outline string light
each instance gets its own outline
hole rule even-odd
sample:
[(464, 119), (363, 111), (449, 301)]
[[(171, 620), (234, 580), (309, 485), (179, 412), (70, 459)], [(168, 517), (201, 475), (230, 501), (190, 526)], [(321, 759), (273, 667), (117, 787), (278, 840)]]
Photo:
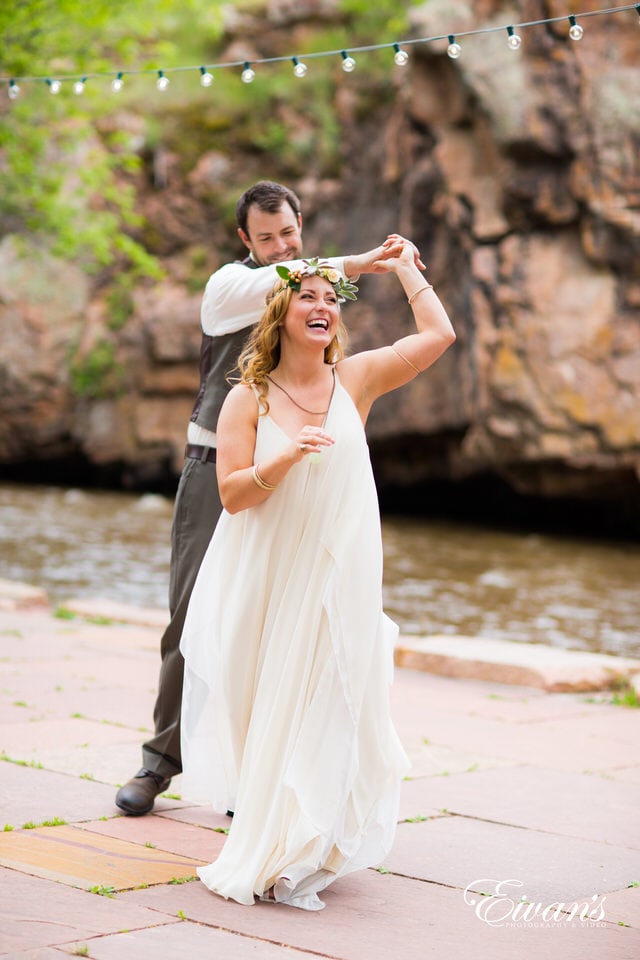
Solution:
[(514, 32), (514, 27), (509, 25), (506, 29), (508, 33), (508, 38), (507, 42), (509, 47), (514, 50), (518, 49), (521, 45), (521, 37)]
[(394, 51), (395, 49), (394, 59), (395, 65), (402, 66), (406, 65), (409, 59), (409, 55), (405, 51), (401, 49), (399, 43), (394, 43)]
[(297, 57), (294, 56), (292, 59), (294, 65), (293, 72), (295, 77), (301, 78), (305, 77), (308, 69), (306, 64), (299, 61)]
[(200, 84), (204, 87), (209, 87), (213, 83), (214, 77), (204, 66), (200, 66)]
[[(454, 60), (461, 55), (460, 38), (493, 33), (506, 30), (508, 35), (507, 41), (510, 48), (516, 50), (521, 46), (522, 40), (515, 28), (519, 29), (570, 21), (569, 35), (572, 40), (582, 39), (585, 30), (576, 20), (634, 10), (640, 19), (640, 3), (602, 9), (585, 11), (569, 16), (565, 15), (523, 22), (507, 26), (494, 25), (461, 32), (457, 36), (449, 35), (447, 53)], [(15, 100), (21, 91), (19, 83), (47, 83), (51, 94), (60, 93), (62, 81), (69, 81), (74, 93), (81, 94), (88, 78), (113, 77), (110, 84), (112, 92), (119, 92), (124, 86), (123, 71), (114, 76), (108, 73), (91, 73), (87, 76), (63, 76), (53, 80), (44, 76), (0, 77), (0, 85), (7, 84), (9, 98)], [(438, 36), (420, 37), (396, 42), (375, 44), (352, 48), (350, 53), (389, 49), (393, 49), (395, 63), (402, 66), (408, 62), (408, 54), (404, 47), (446, 40), (447, 34)], [(165, 71), (144, 69), (127, 71), (127, 75), (157, 74), (157, 85), (160, 90), (165, 90), (170, 82), (165, 73), (199, 70), (196, 65), (169, 68)], [(345, 50), (316, 51), (305, 54), (305, 59), (342, 55), (342, 69), (349, 74), (356, 68), (355, 58)], [(306, 75), (306, 64), (300, 62), (297, 57), (280, 56), (255, 60), (254, 65), (290, 61), (294, 63), (294, 76), (299, 77)], [(256, 75), (249, 62), (244, 62), (242, 81), (250, 84)], [(214, 77), (206, 67), (200, 67), (200, 83), (206, 87), (210, 86)], [(211, 70), (242, 66), (242, 61), (213, 64)]]
[(457, 43), (454, 35), (449, 35), (448, 40), (447, 55), (452, 59), (458, 59), (462, 51), (461, 45)]
[(251, 66), (249, 62), (245, 62), (243, 71), (241, 77), (242, 81), (247, 84), (253, 82), (255, 77), (255, 73)]
[(582, 26), (576, 22), (576, 18), (573, 14), (569, 18), (570, 25), (569, 35), (572, 40), (579, 40), (583, 37), (584, 31)]
[(356, 63), (355, 59), (348, 55), (346, 51), (341, 51), (342, 61), (342, 68), (345, 72), (350, 73), (355, 69)]

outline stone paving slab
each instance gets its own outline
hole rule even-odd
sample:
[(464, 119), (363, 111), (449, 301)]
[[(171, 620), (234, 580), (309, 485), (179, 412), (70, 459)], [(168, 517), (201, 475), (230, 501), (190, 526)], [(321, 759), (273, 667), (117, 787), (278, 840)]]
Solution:
[(207, 804), (191, 804), (185, 801), (174, 809), (166, 811), (154, 807), (154, 814), (158, 813), (163, 819), (173, 819), (214, 830), (221, 828), (229, 828), (230, 820), (226, 815), (217, 813)]
[(89, 682), (75, 678), (63, 678), (59, 676), (54, 681), (50, 673), (36, 672), (29, 674), (26, 669), (19, 675), (2, 677), (2, 690), (0, 694), (0, 723), (18, 723), (24, 720), (32, 722), (36, 719), (61, 719), (76, 715), (99, 722), (111, 722), (145, 735), (150, 732), (155, 694), (151, 686), (145, 693), (138, 688), (124, 689), (117, 696), (112, 685), (103, 683), (99, 680)]
[[(405, 734), (422, 734), (430, 716), (464, 715), (501, 723), (518, 724), (546, 723), (550, 720), (593, 715), (594, 697), (588, 694), (558, 693), (551, 696), (545, 691), (533, 688), (510, 686), (471, 679), (462, 680), (445, 676), (429, 675), (428, 692), (425, 696), (424, 675), (419, 671), (396, 667), (395, 672), (396, 681), (391, 690), (391, 701), (397, 722), (401, 724)], [(602, 703), (601, 710), (616, 709)]]
[(220, 827), (208, 829), (178, 820), (169, 816), (165, 817), (154, 815), (150, 816), (136, 817), (121, 817), (104, 821), (83, 822), (79, 827), (92, 833), (132, 843), (136, 843), (144, 847), (149, 846), (158, 851), (166, 851), (181, 857), (192, 858), (199, 861), (212, 862), (221, 852), (226, 835), (219, 831), (228, 829), (230, 820), (226, 818), (226, 823)]
[[(141, 767), (140, 740), (130, 738), (124, 739), (114, 739), (113, 742), (96, 747), (87, 747), (80, 750), (68, 749), (52, 750), (43, 755), (42, 761), (48, 768), (57, 770), (71, 776), (81, 776), (86, 775), (95, 780), (112, 785), (110, 806), (104, 812), (111, 815), (114, 811), (113, 806), (116, 791), (115, 787), (119, 786)], [(171, 786), (170, 793), (177, 793)]]
[(56, 826), (8, 832), (0, 835), (0, 865), (47, 879), (89, 889), (93, 887), (113, 887), (120, 890), (145, 884), (166, 883), (174, 879), (182, 879), (194, 876), (197, 867), (207, 861), (175, 855), (169, 852), (97, 834), (74, 826)]
[(0, 814), (2, 825), (7, 824), (18, 828), (26, 822), (39, 824), (57, 818), (66, 822), (95, 819), (107, 815), (113, 816), (117, 811), (113, 803), (114, 793), (113, 786), (77, 778), (50, 771), (7, 762), (0, 763)]
[[(606, 900), (606, 915), (611, 922), (628, 924), (635, 929), (635, 939), (640, 949), (640, 902), (640, 876), (636, 881), (638, 885), (608, 894)], [(639, 949), (636, 956), (640, 953)]]
[(519, 763), (525, 762), (550, 768), (583, 771), (607, 771), (634, 764), (637, 757), (637, 745), (640, 741), (640, 711), (592, 705), (592, 712), (582, 715), (551, 719), (543, 724), (521, 724), (515, 730), (511, 724), (467, 714), (429, 712), (422, 725), (423, 734), (431, 744), (443, 744), (454, 750), (463, 750), (481, 756), (501, 759)]
[(302, 950), (335, 960), (422, 960), (426, 957), (454, 960), (516, 960), (546, 956), (572, 960), (635, 960), (636, 931), (606, 923), (585, 926), (578, 921), (537, 925), (491, 927), (476, 915), (474, 908), (464, 902), (463, 891), (368, 870), (337, 881), (321, 895), (327, 908), (313, 915), (279, 904), (257, 903), (251, 908), (212, 895), (200, 881), (177, 888), (157, 887), (120, 894), (119, 899), (172, 914), (179, 909), (188, 919), (200, 924), (218, 927), (293, 948), (292, 957)]
[(32, 606), (37, 606), (49, 603), (48, 596), (45, 590), (28, 584), (4, 579), (0, 577), (0, 600), (7, 603), (6, 610), (11, 610), (16, 609), (21, 606), (27, 607)]
[(140, 733), (111, 724), (85, 719), (77, 716), (67, 719), (50, 719), (40, 723), (32, 723), (26, 722), (14, 724), (0, 731), (0, 751), (15, 760), (46, 765), (53, 769), (57, 769), (54, 758), (58, 756), (64, 756), (67, 751), (78, 751), (80, 764), (84, 768), (83, 754), (89, 747), (100, 748), (116, 743), (121, 744), (129, 742), (140, 744)]
[(85, 942), (93, 936), (118, 933), (123, 930), (149, 927), (170, 922), (171, 918), (131, 902), (99, 896), (58, 883), (0, 867), (0, 955), (18, 957), (25, 952), (75, 942)]
[(481, 679), (540, 688), (549, 691), (593, 691), (605, 689), (640, 672), (640, 660), (583, 651), (566, 650), (541, 644), (516, 643), (479, 637), (434, 635), (427, 637), (401, 637), (395, 650), (395, 662), (400, 666), (453, 677)]
[(68, 960), (70, 950), (66, 949), (58, 950), (54, 948), (46, 948), (15, 952), (11, 951), (10, 960)]
[(453, 773), (461, 773), (479, 768), (487, 769), (499, 766), (512, 766), (514, 761), (469, 752), (462, 749), (452, 749), (446, 746), (405, 739), (404, 747), (411, 765), (408, 776), (412, 777), (447, 776)]
[[(245, 936), (213, 927), (185, 921), (112, 936), (94, 938), (89, 941), (90, 957), (94, 960), (162, 960), (169, 957), (182, 958), (219, 958), (223, 960), (312, 960), (317, 960), (319, 954), (302, 951), (293, 951), (286, 945), (273, 943), (250, 936)], [(81, 947), (85, 944), (78, 944), (74, 947)]]
[(398, 826), (393, 849), (382, 865), (396, 874), (463, 889), (472, 883), (478, 892), (488, 889), (483, 879), (503, 880), (514, 879), (522, 883), (521, 893), (530, 901), (547, 903), (583, 900), (625, 888), (637, 878), (639, 859), (636, 851), (594, 841), (564, 837), (561, 844), (556, 836), (529, 829), (524, 829), (457, 816), (449, 816), (418, 823), (403, 823)]
[(164, 630), (169, 620), (168, 610), (157, 608), (139, 607), (103, 598), (71, 598), (64, 601), (64, 605), (67, 610), (84, 617), (105, 618), (114, 622), (120, 622), (153, 628), (160, 633)]
[(640, 787), (640, 765), (618, 768), (614, 768), (609, 771), (607, 775), (613, 780), (618, 782), (633, 783)]
[[(569, 837), (577, 837), (640, 850), (640, 822), (637, 786), (622, 784), (594, 775), (521, 766), (488, 770), (435, 778), (423, 778), (404, 782), (402, 786), (401, 810), (448, 812)], [(580, 798), (589, 794), (589, 804), (581, 803)], [(576, 798), (575, 802), (567, 802), (566, 798)]]

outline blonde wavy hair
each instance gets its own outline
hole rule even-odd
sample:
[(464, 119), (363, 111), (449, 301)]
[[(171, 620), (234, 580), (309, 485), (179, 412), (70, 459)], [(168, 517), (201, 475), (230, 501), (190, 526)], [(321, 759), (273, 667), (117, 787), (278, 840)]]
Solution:
[[(261, 415), (269, 412), (268, 395), (267, 375), (278, 365), (280, 358), (280, 328), (289, 307), (293, 291), (284, 281), (279, 280), (266, 297), (267, 306), (259, 321), (253, 329), (239, 357), (237, 366), (240, 375), (237, 382), (257, 387), (259, 401), (261, 405)], [(333, 365), (344, 357), (347, 339), (347, 331), (339, 315), (338, 326), (335, 335), (324, 351), (324, 362)]]

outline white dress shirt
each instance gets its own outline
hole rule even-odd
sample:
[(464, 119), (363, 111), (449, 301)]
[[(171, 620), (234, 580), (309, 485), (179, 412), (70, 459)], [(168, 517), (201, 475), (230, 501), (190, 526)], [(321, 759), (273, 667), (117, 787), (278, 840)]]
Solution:
[[(258, 321), (266, 306), (265, 298), (278, 278), (275, 264), (248, 270), (241, 262), (225, 264), (210, 276), (206, 286), (201, 307), (201, 325), (204, 334), (214, 337), (229, 334), (253, 325)], [(216, 434), (191, 421), (188, 426), (187, 443), (216, 447)], [(332, 267), (344, 273), (344, 257), (333, 257), (326, 260)], [(293, 260), (284, 264), (291, 269), (303, 266), (302, 260)]]

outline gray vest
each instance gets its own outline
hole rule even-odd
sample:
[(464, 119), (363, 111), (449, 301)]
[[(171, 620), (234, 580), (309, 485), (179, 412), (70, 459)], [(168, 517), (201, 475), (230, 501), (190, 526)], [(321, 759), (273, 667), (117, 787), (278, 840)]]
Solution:
[[(221, 407), (228, 392), (233, 384), (227, 381), (227, 376), (238, 377), (237, 360), (251, 329), (247, 327), (232, 333), (215, 337), (203, 333), (200, 355), (200, 385), (190, 420), (200, 426), (213, 432), (217, 430), (217, 422)], [(258, 266), (252, 259), (246, 258), (242, 263), (250, 269)]]

